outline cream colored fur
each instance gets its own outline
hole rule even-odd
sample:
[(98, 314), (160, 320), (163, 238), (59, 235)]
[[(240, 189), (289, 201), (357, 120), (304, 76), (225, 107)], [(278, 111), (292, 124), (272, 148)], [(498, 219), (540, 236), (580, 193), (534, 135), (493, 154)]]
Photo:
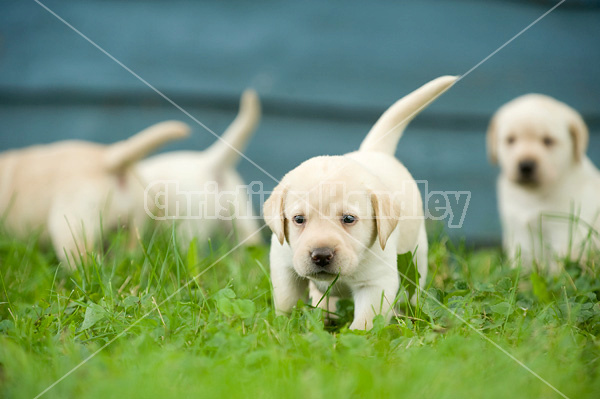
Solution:
[[(597, 230), (600, 226), (598, 214), (600, 210), (600, 174), (585, 154), (588, 141), (588, 130), (581, 116), (573, 109), (565, 104), (545, 95), (529, 94), (517, 98), (501, 107), (493, 118), (488, 131), (488, 152), (492, 163), (499, 163), (501, 171), (498, 180), (498, 200), (503, 232), (503, 246), (508, 255), (516, 259), (519, 253), (525, 269), (536, 263), (540, 268), (555, 272), (560, 271), (560, 261), (568, 256), (572, 259), (584, 258), (590, 248), (597, 247), (597, 235), (593, 233), (588, 239), (590, 228)], [(533, 165), (533, 172), (522, 168), (528, 162)]]
[[(261, 235), (257, 233), (260, 227), (258, 221), (252, 211), (252, 204), (242, 180), (235, 168), (240, 158), (240, 154), (234, 150), (243, 151), (259, 123), (261, 112), (259, 98), (254, 91), (248, 90), (242, 95), (239, 114), (219, 140), (205, 151), (180, 151), (167, 153), (148, 158), (137, 165), (137, 171), (147, 184), (150, 201), (151, 207), (147, 210), (154, 216), (168, 215), (176, 217), (165, 217), (167, 223), (176, 222), (179, 243), (186, 248), (194, 237), (202, 244), (218, 233), (234, 230), (237, 240), (247, 245), (262, 243)], [(200, 203), (205, 208), (201, 212)]]
[[(435, 79), (400, 100), (386, 111), (369, 132), (358, 151), (342, 156), (323, 156), (310, 159), (286, 174), (264, 205), (265, 220), (273, 232), (270, 257), (271, 276), (276, 310), (280, 313), (289, 313), (309, 287), (312, 303), (330, 312), (335, 312), (336, 297), (353, 297), (356, 311), (350, 329), (370, 329), (376, 314), (383, 314), (389, 320), (392, 307), (399, 289), (399, 276), (396, 267), (398, 254), (413, 251), (420, 275), (420, 286), (424, 284), (427, 273), (427, 242), (421, 197), (417, 185), (408, 171), (394, 156), (398, 141), (405, 127), (418, 112), (451, 86), (457, 78), (448, 76)], [(339, 274), (338, 280), (331, 288), (331, 297), (322, 299), (327, 289)], [(349, 216), (356, 218), (352, 223), (347, 223)]]
[(101, 228), (108, 231), (133, 219), (139, 220), (143, 214), (143, 204), (141, 200), (144, 188), (132, 170), (131, 165), (169, 141), (186, 137), (189, 131), (188, 126), (180, 122), (170, 121), (154, 125), (127, 140), (110, 145), (104, 145), (81, 141), (66, 141), (0, 153), (0, 212), (3, 216), (4, 227), (21, 238), (40, 230), (42, 240), (50, 239), (60, 260), (75, 259), (94, 247), (100, 237)]

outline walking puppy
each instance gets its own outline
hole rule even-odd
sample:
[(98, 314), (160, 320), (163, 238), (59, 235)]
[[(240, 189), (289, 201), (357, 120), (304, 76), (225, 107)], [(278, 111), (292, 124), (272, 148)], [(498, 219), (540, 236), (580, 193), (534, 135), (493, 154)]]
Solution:
[(597, 233), (592, 233), (590, 237), (590, 228), (597, 230), (600, 226), (598, 215), (600, 208), (600, 174), (585, 154), (588, 141), (588, 130), (582, 118), (574, 109), (550, 97), (537, 94), (529, 94), (517, 98), (501, 107), (493, 117), (488, 130), (488, 153), (492, 164), (499, 163), (501, 171), (498, 181), (498, 201), (503, 230), (503, 246), (508, 256), (515, 257), (520, 253), (524, 267), (530, 267), (534, 262), (553, 273), (558, 271), (557, 258), (572, 257), (578, 258), (585, 254), (588, 243), (597, 247)]
[[(428, 248), (421, 196), (415, 181), (407, 170), (394, 156), (401, 135), (405, 127), (418, 112), (455, 83), (456, 77), (447, 76), (435, 79), (398, 101), (383, 114), (365, 138), (358, 151), (341, 156), (321, 156), (307, 160), (285, 176), (264, 205), (265, 220), (273, 232), (270, 256), (270, 263), (275, 307), (278, 313), (288, 313), (303, 296), (308, 285), (313, 305), (334, 312), (336, 297), (354, 297), (355, 311), (351, 329), (371, 329), (374, 316), (381, 313), (390, 319), (390, 309), (399, 289), (397, 255), (416, 250), (416, 260), (422, 288), (427, 274), (427, 254)], [(329, 292), (333, 298), (323, 298), (328, 288), (337, 279)]]
[(151, 206), (146, 209), (155, 219), (176, 221), (179, 243), (186, 247), (192, 239), (197, 238), (200, 242), (204, 242), (217, 232), (221, 232), (235, 230), (238, 240), (250, 245), (261, 243), (260, 235), (256, 234), (260, 226), (252, 211), (252, 206), (247, 190), (235, 168), (240, 158), (240, 151), (245, 149), (260, 120), (260, 102), (256, 93), (248, 89), (242, 96), (239, 114), (220, 139), (204, 151), (185, 151), (171, 152), (148, 158), (137, 165), (137, 170), (147, 185), (146, 195)]
[(171, 140), (185, 138), (188, 134), (188, 126), (180, 122), (170, 121), (154, 125), (126, 140), (110, 145), (104, 145), (81, 141), (66, 141), (0, 153), (0, 210), (5, 228), (18, 236), (25, 237), (35, 231), (41, 231), (41, 239), (50, 239), (59, 258), (63, 261), (77, 259), (94, 245), (99, 238), (101, 229), (108, 230), (134, 219), (140, 219), (143, 212), (142, 196), (144, 188), (132, 171), (132, 164)]

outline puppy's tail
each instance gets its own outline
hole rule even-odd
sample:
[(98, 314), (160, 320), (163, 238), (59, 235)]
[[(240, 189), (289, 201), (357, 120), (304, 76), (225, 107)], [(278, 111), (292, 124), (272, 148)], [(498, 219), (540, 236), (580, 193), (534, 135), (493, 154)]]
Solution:
[(250, 139), (257, 127), (259, 123), (261, 115), (261, 106), (259, 98), (257, 94), (254, 90), (248, 89), (241, 96), (239, 112), (235, 119), (229, 126), (220, 138), (206, 150), (207, 154), (214, 159), (214, 165), (219, 168), (232, 167), (238, 162)]
[(399, 100), (386, 110), (371, 129), (360, 146), (359, 151), (376, 151), (394, 155), (396, 151), (398, 142), (405, 128), (412, 119), (423, 109), (436, 99), (453, 85), (458, 77), (454, 76), (442, 76), (427, 83)]
[(185, 138), (189, 135), (190, 129), (188, 125), (182, 122), (176, 121), (165, 121), (151, 126), (147, 128), (127, 139), (113, 144), (107, 147), (104, 162), (105, 168), (111, 172), (118, 172), (128, 167), (132, 164), (140, 160), (167, 143), (173, 140)]

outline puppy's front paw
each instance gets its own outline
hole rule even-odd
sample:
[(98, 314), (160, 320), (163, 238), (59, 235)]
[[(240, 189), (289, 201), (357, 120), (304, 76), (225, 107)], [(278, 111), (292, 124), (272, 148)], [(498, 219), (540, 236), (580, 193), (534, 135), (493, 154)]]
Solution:
[(373, 324), (372, 320), (364, 319), (355, 319), (352, 323), (349, 328), (351, 330), (362, 330), (367, 331), (373, 328)]
[(349, 328), (351, 330), (360, 330), (367, 331), (371, 329), (373, 325), (372, 326), (372, 322), (370, 323), (366, 321), (362, 321), (356, 322), (356, 321), (352, 323)]

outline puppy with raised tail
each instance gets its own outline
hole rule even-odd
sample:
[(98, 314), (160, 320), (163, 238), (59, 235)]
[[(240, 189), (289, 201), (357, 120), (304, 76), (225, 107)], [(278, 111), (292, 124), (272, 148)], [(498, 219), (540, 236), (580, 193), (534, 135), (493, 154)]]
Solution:
[(523, 266), (529, 269), (533, 263), (553, 273), (558, 271), (561, 258), (569, 257), (576, 259), (584, 258), (589, 248), (598, 246), (597, 233), (599, 228), (600, 194), (600, 174), (586, 155), (588, 140), (588, 129), (580, 114), (567, 105), (548, 96), (537, 94), (529, 94), (517, 98), (502, 106), (492, 118), (488, 131), (488, 152), (491, 163), (500, 165), (500, 175), (498, 181), (498, 201), (503, 231), (503, 245), (506, 253), (514, 259), (520, 254)]
[(87, 251), (92, 249), (100, 236), (101, 230), (108, 231), (133, 220), (142, 221), (144, 216), (142, 196), (145, 188), (131, 168), (133, 164), (168, 142), (186, 137), (189, 132), (188, 126), (180, 122), (170, 121), (154, 125), (126, 140), (110, 145), (104, 145), (81, 141), (65, 141), (10, 151), (0, 154), (0, 211), (5, 229), (21, 237), (26, 237), (36, 231), (40, 231), (42, 240), (49, 239), (54, 246), (57, 256), (62, 260), (77, 260)]
[(137, 165), (136, 169), (147, 185), (146, 196), (148, 213), (157, 219), (176, 223), (178, 240), (182, 247), (187, 247), (191, 240), (195, 238), (202, 243), (218, 233), (235, 232), (234, 239), (248, 245), (253, 245), (263, 242), (258, 232), (260, 226), (253, 212), (247, 188), (235, 168), (241, 157), (240, 153), (245, 149), (260, 121), (261, 109), (258, 95), (252, 90), (246, 90), (241, 97), (239, 113), (220, 139), (204, 151), (178, 151), (161, 154), (145, 159)]
[[(420, 274), (419, 282), (422, 288), (427, 274), (427, 258), (428, 246), (423, 214), (422, 200), (416, 183), (408, 171), (394, 156), (401, 135), (405, 127), (419, 111), (444, 92), (456, 81), (456, 77), (446, 76), (431, 81), (392, 105), (379, 119), (365, 138), (358, 151), (341, 156), (322, 156), (309, 159), (285, 175), (264, 205), (264, 218), (273, 232), (270, 256), (270, 264), (275, 306), (277, 313), (289, 313), (308, 288), (312, 303), (328, 312), (335, 312), (336, 299), (340, 297), (353, 297), (355, 306), (354, 318), (350, 329), (371, 329), (375, 315), (382, 314), (389, 320), (391, 307), (399, 290), (399, 278), (397, 268), (397, 255), (412, 251)], [(324, 297), (329, 288), (329, 297)]]

